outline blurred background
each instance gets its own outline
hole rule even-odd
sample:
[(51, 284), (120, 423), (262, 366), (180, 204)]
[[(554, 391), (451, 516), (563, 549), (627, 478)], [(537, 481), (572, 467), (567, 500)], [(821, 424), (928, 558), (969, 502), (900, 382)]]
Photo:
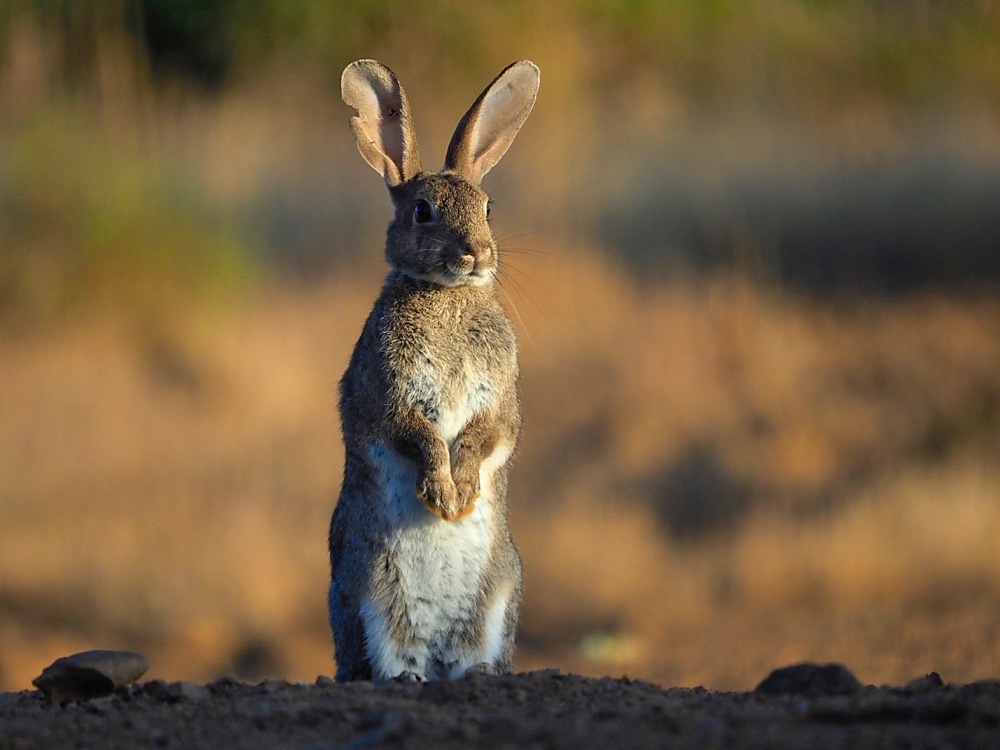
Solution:
[(525, 594), (517, 666), (632, 676), (674, 685), (749, 689), (772, 668), (803, 659), (846, 662), (864, 682), (901, 682), (937, 669), (948, 682), (1000, 677), (1000, 3), (989, 0), (579, 0), (469, 2), (458, 0), (6, 0), (0, 4), (0, 689), (21, 690), (55, 657), (94, 646), (139, 649), (152, 659), (151, 678), (207, 680), (223, 674), (311, 680), (334, 670), (325, 613), (327, 524), (343, 471), (335, 387), (385, 272), (381, 254), (390, 208), (382, 181), (357, 154), (339, 95), (339, 73), (353, 58), (377, 57), (397, 72), (410, 98), (426, 167), (438, 167), (453, 126), (493, 75), (514, 59), (532, 58), (543, 70), (539, 102), (507, 157), (486, 179), (504, 255), (503, 294), (521, 338), (524, 432), (510, 493), (513, 530), (525, 560)]

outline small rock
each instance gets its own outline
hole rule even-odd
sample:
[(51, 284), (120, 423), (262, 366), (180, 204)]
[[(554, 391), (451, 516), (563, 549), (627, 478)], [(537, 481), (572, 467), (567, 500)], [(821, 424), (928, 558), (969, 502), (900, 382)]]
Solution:
[(827, 664), (801, 663), (773, 670), (755, 689), (755, 693), (770, 695), (788, 695), (831, 696), (848, 695), (861, 691), (864, 687), (847, 668), (840, 664)]
[(142, 696), (161, 702), (169, 702), (173, 700), (174, 696), (167, 683), (163, 680), (159, 679), (155, 679), (147, 682), (140, 686)]
[(183, 681), (169, 686), (172, 690), (176, 691), (180, 699), (195, 702), (203, 702), (211, 699), (211, 694), (209, 690), (192, 682)]
[(321, 675), (316, 678), (315, 685), (318, 687), (328, 688), (336, 685), (335, 679), (325, 675)]
[(226, 675), (218, 678), (206, 686), (211, 692), (225, 692), (231, 690), (240, 686), (240, 681), (232, 675)]
[(903, 687), (903, 691), (910, 694), (921, 694), (926, 693), (944, 686), (944, 682), (937, 672), (932, 672), (924, 676), (910, 681)]
[(555, 667), (527, 672), (521, 673), (517, 676), (530, 679), (560, 679), (564, 677), (560, 670)]
[(272, 694), (280, 691), (287, 687), (288, 683), (283, 680), (271, 679), (266, 679), (257, 685), (257, 688), (262, 692), (266, 694)]
[(167, 683), (162, 680), (151, 680), (143, 685), (143, 694), (159, 702), (170, 704), (175, 704), (184, 701), (200, 702), (212, 699), (212, 693), (206, 688), (191, 682), (179, 682)]
[(42, 674), (33, 680), (33, 684), (49, 699), (61, 703), (87, 700), (108, 695), (132, 683), (144, 674), (149, 666), (147, 658), (135, 652), (104, 650), (93, 650), (58, 659), (43, 670)]

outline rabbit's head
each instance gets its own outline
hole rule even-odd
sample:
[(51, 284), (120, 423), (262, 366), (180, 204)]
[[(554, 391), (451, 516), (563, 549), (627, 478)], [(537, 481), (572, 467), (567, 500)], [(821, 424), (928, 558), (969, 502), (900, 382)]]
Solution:
[(396, 214), (389, 228), (385, 255), (391, 266), (413, 277), (445, 286), (482, 285), (492, 281), (497, 271), (497, 246), (488, 223), (490, 208), (489, 196), (479, 187), (482, 178), (503, 156), (530, 112), (539, 88), (539, 69), (530, 61), (519, 61), (508, 67), (485, 89), (459, 123), (449, 145), (442, 172), (423, 172), (406, 95), (392, 71), (375, 60), (359, 60), (346, 67), (341, 80), (343, 100), (357, 111), (350, 124), (362, 157), (385, 178)]

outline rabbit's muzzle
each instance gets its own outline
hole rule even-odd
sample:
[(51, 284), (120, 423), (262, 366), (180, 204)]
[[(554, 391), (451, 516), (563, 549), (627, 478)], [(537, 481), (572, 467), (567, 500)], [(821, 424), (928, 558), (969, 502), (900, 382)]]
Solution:
[(485, 244), (478, 246), (467, 245), (458, 249), (447, 258), (445, 264), (450, 274), (457, 278), (484, 279), (490, 276), (494, 267), (494, 253), (491, 246)]
[(489, 270), (492, 253), (492, 249), (487, 246), (480, 249), (467, 248), (456, 257), (449, 262), (449, 268), (454, 272), (460, 274), (467, 274)]

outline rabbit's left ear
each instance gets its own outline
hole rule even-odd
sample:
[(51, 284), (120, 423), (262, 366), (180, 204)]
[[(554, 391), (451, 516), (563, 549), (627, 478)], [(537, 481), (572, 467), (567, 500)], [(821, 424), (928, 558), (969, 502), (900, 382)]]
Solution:
[(540, 71), (534, 63), (524, 60), (510, 65), (486, 88), (459, 123), (450, 143), (445, 162), (445, 169), (457, 172), (473, 184), (479, 184), (484, 176), (499, 160), (507, 150), (532, 109), (540, 83)]
[(375, 60), (364, 59), (353, 62), (344, 70), (341, 80), (341, 91), (344, 102), (358, 111), (357, 115), (351, 118), (350, 125), (360, 152), (367, 162), (383, 176), (388, 186), (393, 187), (410, 179), (420, 171), (420, 159), (408, 104), (405, 94), (395, 75), (387, 67)]

